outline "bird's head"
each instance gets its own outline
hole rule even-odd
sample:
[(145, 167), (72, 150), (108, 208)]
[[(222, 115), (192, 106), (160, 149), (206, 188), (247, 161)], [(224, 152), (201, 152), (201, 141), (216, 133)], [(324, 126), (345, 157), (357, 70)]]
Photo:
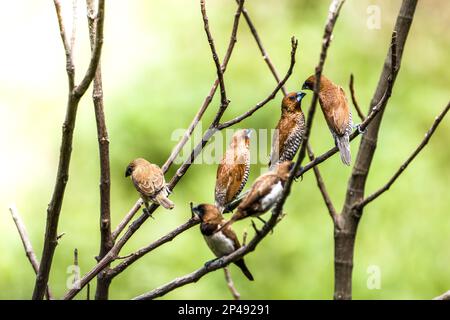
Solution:
[(288, 111), (293, 111), (291, 112), (297, 111), (301, 111), (301, 102), (306, 93), (302, 92), (291, 92), (284, 97), (282, 101), (282, 109)]
[(148, 161), (142, 158), (138, 158), (129, 163), (129, 164), (126, 169), (125, 173), (125, 177), (129, 177), (132, 174), (136, 167), (137, 167), (140, 165), (148, 163)]
[(289, 177), (291, 171), (294, 167), (294, 162), (290, 161), (285, 161), (279, 164), (278, 165), (276, 171), (281, 180), (286, 181)]
[[(316, 76), (314, 75), (312, 75), (306, 79), (302, 86), (302, 89), (305, 90), (309, 90), (313, 91), (316, 83)], [(329, 82), (330, 83), (331, 83), (329, 79), (328, 79), (322, 74), (320, 78), (320, 85), (319, 90), (320, 90), (327, 86)]]
[(240, 129), (235, 132), (232, 138), (232, 143), (231, 141), (232, 146), (237, 147), (243, 144), (244, 146), (248, 148), (250, 144), (250, 138), (252, 130), (250, 129)]
[(222, 216), (219, 210), (215, 205), (209, 204), (200, 204), (193, 207), (192, 208), (192, 212), (198, 216), (202, 222), (209, 223), (220, 223), (222, 219)]

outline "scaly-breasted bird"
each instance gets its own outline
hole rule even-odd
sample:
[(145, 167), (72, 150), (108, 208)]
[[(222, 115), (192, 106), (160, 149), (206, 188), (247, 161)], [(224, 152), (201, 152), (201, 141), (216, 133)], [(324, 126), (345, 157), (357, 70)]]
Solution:
[[(323, 75), (320, 77), (319, 98), (320, 105), (329, 128), (333, 136), (335, 143), (339, 150), (342, 162), (347, 165), (351, 165), (351, 157), (349, 136), (351, 135), (353, 125), (352, 120), (352, 116), (344, 90), (340, 86), (336, 85)], [(315, 75), (311, 75), (304, 83), (302, 89), (314, 90), (314, 86), (316, 81)]]
[[(200, 229), (208, 246), (218, 259), (219, 258), (228, 255), (240, 248), (241, 246), (235, 232), (228, 226), (219, 231), (216, 231), (224, 225), (226, 221), (219, 210), (215, 205), (207, 204), (201, 204), (192, 208), (193, 212), (198, 215), (201, 220)], [(254, 280), (243, 259), (241, 259), (234, 262), (242, 271), (247, 278), (252, 281)]]
[(274, 206), (281, 197), (284, 185), (288, 178), (291, 170), (294, 164), (292, 161), (286, 161), (277, 165), (275, 170), (266, 173), (257, 178), (246, 196), (239, 205), (236, 211), (231, 218), (222, 228), (226, 228), (227, 227), (236, 221), (249, 217), (258, 217), (266, 212)]
[(174, 209), (174, 203), (167, 198), (169, 193), (162, 170), (157, 165), (153, 164), (142, 158), (137, 158), (130, 163), (126, 168), (125, 177), (131, 176), (131, 178), (136, 189), (139, 193), (148, 211), (149, 206), (148, 201), (153, 202), (163, 206), (165, 209)]
[(306, 94), (302, 92), (297, 93), (293, 92), (285, 96), (282, 101), (281, 110), (281, 117), (276, 127), (276, 130), (273, 136), (272, 143), (272, 148), (270, 157), (269, 168), (271, 171), (275, 168), (277, 164), (285, 161), (289, 161), (293, 159), (301, 143), (305, 128), (305, 119), (301, 107), (301, 101)]
[(229, 147), (219, 165), (217, 170), (215, 190), (215, 204), (222, 213), (226, 205), (235, 199), (243, 189), (247, 181), (250, 167), (250, 129), (243, 129), (237, 131), (233, 136)]

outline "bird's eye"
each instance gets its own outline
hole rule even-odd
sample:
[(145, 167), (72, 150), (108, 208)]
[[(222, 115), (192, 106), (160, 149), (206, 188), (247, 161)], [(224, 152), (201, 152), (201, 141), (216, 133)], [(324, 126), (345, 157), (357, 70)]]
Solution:
[(290, 95), (289, 100), (294, 101), (295, 100), (295, 96), (291, 96)]

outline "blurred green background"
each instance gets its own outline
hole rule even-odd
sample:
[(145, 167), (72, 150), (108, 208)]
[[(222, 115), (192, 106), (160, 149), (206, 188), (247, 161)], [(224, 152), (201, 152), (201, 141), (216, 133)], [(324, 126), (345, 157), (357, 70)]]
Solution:
[[(198, 1), (116, 1), (107, 1), (102, 65), (107, 122), (111, 141), (112, 205), (113, 228), (119, 222), (138, 197), (131, 183), (123, 177), (128, 161), (140, 156), (162, 165), (176, 143), (171, 137), (174, 131), (188, 126), (215, 78), (215, 70), (204, 32)], [(0, 173), (0, 299), (30, 299), (34, 283), (34, 276), (8, 210), (10, 204), (15, 203), (23, 217), (37, 256), (41, 254), (47, 207), (54, 185), (67, 92), (64, 54), (60, 39), (52, 1), (4, 1), (0, 5), (0, 30), (3, 46), (0, 56)], [(355, 299), (429, 299), (450, 289), (450, 251), (449, 187), (450, 179), (450, 121), (446, 117), (429, 144), (389, 192), (367, 207), (357, 237), (353, 282)], [(367, 185), (367, 192), (375, 190), (387, 180), (416, 146), (449, 98), (450, 3), (445, 0), (428, 0), (419, 2), (404, 54), (402, 65), (382, 126), (378, 147)], [(246, 260), (257, 281), (248, 282), (235, 266), (230, 267), (236, 287), (244, 299), (331, 299), (333, 290), (333, 236), (332, 225), (311, 171), (294, 186), (285, 208), (287, 216)], [(99, 167), (94, 114), (89, 92), (80, 102), (69, 179), (58, 231), (67, 233), (58, 244), (49, 285), (58, 298), (65, 292), (74, 248), (79, 248), (82, 275), (94, 265), (99, 246)], [(347, 90), (350, 72), (355, 74), (355, 84), (360, 105), (366, 110), (377, 83), (401, 1), (346, 1), (336, 26), (324, 73)], [(284, 75), (289, 63), (290, 37), (294, 35), (300, 40), (295, 70), (287, 85), (289, 91), (299, 90), (304, 79), (312, 73), (317, 62), (329, 1), (248, 0), (246, 5), (265, 46), (280, 74)], [(212, 256), (196, 226), (137, 262), (111, 284), (111, 299), (128, 299), (201, 267)], [(247, 110), (274, 90), (275, 83), (259, 52), (246, 23), (241, 19), (237, 44), (225, 76), (227, 90), (231, 103), (223, 119), (229, 119)], [(189, 203), (212, 202), (216, 165), (198, 164), (191, 167), (172, 194), (176, 207), (172, 212), (159, 210), (141, 228), (121, 252), (123, 256), (160, 237), (189, 218)], [(185, 286), (165, 296), (172, 299), (231, 299), (221, 270), (207, 275), (197, 283)], [(234, 1), (207, 0), (210, 25), (220, 56), (224, 56), (236, 6)], [(341, 208), (350, 170), (335, 156), (321, 166), (322, 173), (337, 208)], [(85, 73), (89, 53), (84, 1), (80, 1), (76, 50), (77, 80)], [(273, 128), (279, 116), (281, 94), (238, 127)], [(317, 155), (334, 145), (320, 111), (312, 131), (312, 143)], [(381, 268), (381, 289), (370, 290), (367, 284), (371, 265)], [(380, 28), (372, 30), (367, 27), (369, 4), (380, 8)], [(259, 175), (267, 159), (261, 158), (251, 168), (250, 182)], [(217, 96), (204, 118), (203, 129), (207, 127), (218, 107)], [(249, 220), (234, 224), (240, 236), (246, 228), (252, 234)], [(166, 176), (168, 181), (178, 166), (173, 166)], [(358, 139), (352, 143), (353, 154), (357, 153)], [(310, 93), (304, 100), (305, 110), (311, 99)], [(72, 1), (63, 1), (69, 12)], [(76, 298), (85, 298), (84, 291)]]

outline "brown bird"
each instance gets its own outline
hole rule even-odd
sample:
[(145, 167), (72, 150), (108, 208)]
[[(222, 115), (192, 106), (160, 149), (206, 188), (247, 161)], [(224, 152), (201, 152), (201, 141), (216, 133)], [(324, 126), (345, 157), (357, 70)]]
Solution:
[[(228, 255), (240, 248), (241, 246), (235, 232), (228, 226), (217, 232), (226, 221), (217, 207), (210, 204), (201, 204), (192, 208), (193, 212), (198, 215), (201, 220), (200, 229), (208, 246), (218, 259), (219, 258)], [(247, 278), (252, 281), (254, 280), (243, 259), (241, 259), (234, 262), (242, 271)]]
[[(336, 145), (340, 152), (342, 162), (347, 165), (351, 165), (351, 157), (349, 136), (351, 135), (353, 125), (352, 120), (352, 116), (344, 90), (340, 86), (336, 85), (323, 75), (320, 77), (319, 98), (320, 105), (329, 128), (333, 136)], [(316, 81), (315, 75), (311, 75), (304, 83), (302, 89), (314, 90), (314, 86)]]
[(250, 164), (250, 129), (243, 129), (237, 131), (233, 136), (229, 147), (219, 165), (217, 170), (215, 190), (215, 203), (221, 213), (224, 211), (225, 206), (236, 198), (243, 189), (248, 179)]
[(236, 221), (249, 217), (258, 217), (266, 212), (274, 206), (281, 197), (284, 185), (288, 178), (291, 170), (294, 164), (292, 161), (286, 161), (277, 165), (275, 170), (266, 173), (257, 178), (246, 196), (239, 205), (236, 212), (226, 224), (221, 228), (226, 228)]
[(272, 143), (272, 148), (270, 157), (269, 168), (271, 171), (275, 168), (277, 164), (285, 161), (289, 161), (293, 159), (301, 143), (305, 128), (305, 119), (301, 107), (301, 101), (306, 94), (303, 92), (292, 92), (285, 96), (282, 101), (281, 110), (281, 117), (276, 127), (276, 130), (273, 136)]
[(125, 177), (131, 176), (131, 178), (136, 189), (140, 194), (146, 208), (144, 211), (148, 213), (149, 205), (149, 201), (161, 205), (167, 209), (174, 209), (174, 203), (167, 198), (170, 193), (165, 181), (164, 175), (160, 167), (154, 164), (153, 164), (142, 158), (137, 158), (130, 163), (126, 168)]

